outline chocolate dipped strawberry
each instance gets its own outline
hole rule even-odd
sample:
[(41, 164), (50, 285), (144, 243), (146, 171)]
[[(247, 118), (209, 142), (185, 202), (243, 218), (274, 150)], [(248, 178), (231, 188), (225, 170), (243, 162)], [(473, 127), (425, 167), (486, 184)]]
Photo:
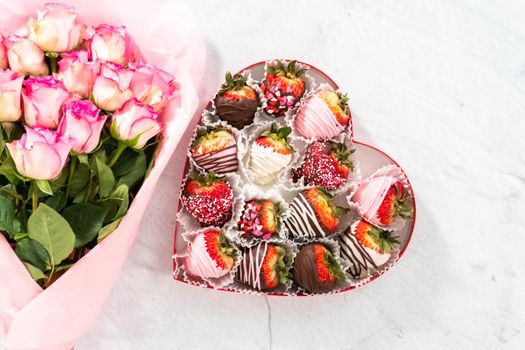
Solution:
[(324, 237), (332, 235), (336, 233), (339, 227), (341, 218), (348, 213), (349, 209), (336, 206), (333, 202), (333, 196), (321, 187), (316, 187), (302, 192), (297, 195), (290, 204), (290, 215), (286, 218), (285, 223), (290, 239), (305, 238)]
[(271, 129), (263, 132), (251, 145), (248, 163), (249, 170), (252, 172), (254, 182), (260, 185), (265, 185), (275, 181), (279, 172), (285, 168), (291, 161), (292, 157), (293, 149), (287, 141), (287, 137), (291, 132), (291, 127), (278, 127), (277, 123), (272, 123)]
[(405, 220), (410, 219), (413, 209), (409, 203), (410, 197), (401, 182), (397, 181), (396, 183), (390, 186), (385, 197), (378, 208), (377, 216), (382, 225), (390, 225), (398, 216)]
[(189, 253), (184, 259), (184, 268), (187, 274), (204, 278), (219, 278), (229, 273), (234, 265), (236, 253), (236, 249), (228, 240), (222, 231), (211, 229), (204, 232), (199, 233), (192, 241), (189, 246)]
[(294, 60), (289, 62), (278, 60), (275, 65), (268, 65), (265, 79), (260, 85), (261, 89), (268, 102), (264, 112), (273, 117), (281, 117), (289, 110), (294, 108), (304, 93), (305, 89), (305, 83), (303, 77), (307, 70), (307, 68), (297, 66), (297, 62)]
[(355, 168), (349, 157), (356, 150), (349, 150), (347, 146), (343, 143), (339, 143), (331, 141), (316, 141), (309, 146), (305, 153), (303, 162), (300, 168), (292, 170), (292, 177), (295, 183), (301, 180), (303, 184), (309, 186), (309, 185), (322, 186), (329, 190), (336, 190), (345, 184), (350, 173)]
[(191, 147), (191, 156), (197, 165), (209, 172), (213, 172), (220, 174), (237, 171), (238, 164), (237, 153), (237, 143), (234, 135), (229, 130), (222, 128), (213, 129), (207, 130), (196, 138)]
[(238, 225), (239, 230), (243, 231), (245, 236), (252, 236), (267, 239), (273, 235), (277, 234), (280, 228), (280, 219), (281, 209), (279, 203), (274, 203), (269, 200), (252, 200), (247, 202), (246, 202), (240, 219)]
[(319, 243), (313, 243), (302, 247), (294, 260), (292, 274), (293, 272), (293, 279), (298, 286), (311, 293), (321, 293), (333, 290), (337, 281), (345, 279), (344, 273), (335, 258), (327, 247)]
[(286, 262), (287, 257), (285, 249), (283, 247), (265, 242), (262, 242), (257, 245), (244, 250), (242, 260), (238, 270), (238, 279), (242, 282), (258, 290), (265, 291), (274, 289), (281, 285), (284, 285), (289, 281), (290, 275)]
[(305, 138), (331, 138), (336, 136), (345, 130), (349, 123), (350, 117), (350, 113), (348, 105), (348, 95), (329, 89), (320, 92), (312, 96), (306, 101), (297, 114), (294, 124), (296, 131)]
[(231, 219), (234, 198), (232, 189), (226, 179), (226, 177), (218, 177), (212, 172), (207, 175), (193, 175), (187, 182), (184, 188), (181, 198), (182, 202), (188, 211), (202, 227), (211, 226), (221, 226)]
[(254, 89), (247, 84), (245, 77), (241, 74), (235, 74), (234, 76), (228, 71), (225, 76), (226, 81), (221, 87), (215, 100), (215, 104), (219, 118), (227, 122), (234, 127), (238, 129), (242, 129), (247, 125), (252, 124), (259, 105), (259, 99)]
[(366, 277), (383, 265), (390, 259), (392, 252), (399, 244), (399, 238), (394, 235), (392, 231), (386, 230), (373, 225), (365, 220), (361, 219), (354, 222), (343, 234), (338, 237), (340, 248), (341, 257), (351, 263), (348, 273), (355, 279), (358, 279)]

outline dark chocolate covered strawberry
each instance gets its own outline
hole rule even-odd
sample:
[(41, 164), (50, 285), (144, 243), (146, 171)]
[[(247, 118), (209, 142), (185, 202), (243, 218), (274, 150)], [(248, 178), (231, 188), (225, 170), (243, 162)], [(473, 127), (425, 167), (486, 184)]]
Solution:
[(252, 124), (256, 112), (259, 105), (259, 100), (255, 90), (246, 83), (245, 77), (241, 74), (235, 74), (233, 77), (230, 72), (226, 72), (226, 81), (222, 86), (215, 100), (215, 104), (219, 118), (227, 122), (234, 127), (238, 129), (242, 129), (247, 125)]
[(319, 243), (313, 243), (302, 247), (294, 260), (292, 274), (293, 272), (293, 279), (298, 286), (311, 293), (318, 293), (327, 292), (333, 290), (337, 281), (345, 279), (344, 273), (335, 258), (327, 247)]
[(181, 198), (182, 202), (188, 211), (199, 223), (202, 227), (211, 226), (221, 226), (231, 219), (234, 198), (232, 189), (226, 179), (226, 177), (216, 177), (213, 172), (207, 175), (195, 175), (189, 179), (184, 188)]

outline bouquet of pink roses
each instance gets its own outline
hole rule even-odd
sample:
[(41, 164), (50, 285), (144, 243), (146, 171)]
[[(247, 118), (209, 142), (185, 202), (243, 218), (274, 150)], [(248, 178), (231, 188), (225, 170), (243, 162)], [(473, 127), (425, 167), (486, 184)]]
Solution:
[[(74, 8), (59, 4), (47, 4), (20, 27), (0, 37), (0, 326), (6, 336), (6, 348), (67, 349), (94, 322), (133, 241), (141, 217), (159, 176), (198, 105), (194, 85), (199, 82), (203, 60), (193, 56), (202, 53), (202, 43), (193, 44), (189, 41), (197, 36), (189, 28), (176, 28), (184, 38), (184, 44), (174, 45), (178, 52), (151, 50), (144, 54), (133, 42), (124, 27), (105, 24), (84, 25)], [(146, 62), (147, 55), (168, 68), (174, 68), (175, 76)], [(39, 330), (30, 336), (23, 334), (26, 329)], [(90, 3), (80, 0), (78, 5), (88, 8)], [(58, 303), (63, 304), (56, 310), (52, 309)], [(174, 117), (181, 118), (175, 126)], [(33, 6), (26, 2), (26, 9)], [(188, 70), (191, 61), (194, 67)]]
[(87, 28), (79, 19), (74, 9), (60, 4), (47, 4), (27, 24), (28, 36), (12, 34), (3, 39), (0, 49), (0, 117), (2, 128), (0, 135), (0, 229), (36, 281), (46, 287), (117, 227), (152, 164), (162, 125), (159, 116), (176, 91), (174, 77), (168, 73), (144, 62), (135, 50), (123, 27), (115, 27), (105, 24)]

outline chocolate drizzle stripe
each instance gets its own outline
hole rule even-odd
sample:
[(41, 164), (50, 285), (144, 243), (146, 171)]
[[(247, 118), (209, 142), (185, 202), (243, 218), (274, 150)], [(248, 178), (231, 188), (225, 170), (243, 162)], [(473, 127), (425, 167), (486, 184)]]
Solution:
[[(261, 243), (255, 247), (251, 247), (244, 252), (243, 260), (239, 272), (239, 277), (241, 281), (248, 284), (254, 288), (261, 290), (262, 289), (261, 272), (262, 267), (267, 251), (268, 247), (267, 243)], [(263, 249), (261, 254), (261, 248)]]
[(222, 150), (217, 152), (213, 152), (201, 155), (193, 155), (194, 161), (201, 167), (209, 171), (220, 172), (231, 172), (236, 171), (238, 166), (237, 153), (237, 147), (235, 143)]
[(362, 245), (358, 241), (354, 234), (350, 232), (346, 232), (345, 234), (339, 237), (340, 249), (341, 255), (347, 260), (353, 264), (349, 269), (349, 273), (356, 279), (363, 277), (363, 271), (367, 272), (372, 268), (377, 268), (377, 266), (370, 255)]
[(292, 236), (297, 237), (307, 236), (308, 237), (314, 237), (318, 236), (325, 237), (326, 233), (322, 228), (319, 223), (312, 208), (302, 193), (300, 193), (292, 202), (290, 205), (292, 212), (289, 218), (287, 219), (286, 224)]

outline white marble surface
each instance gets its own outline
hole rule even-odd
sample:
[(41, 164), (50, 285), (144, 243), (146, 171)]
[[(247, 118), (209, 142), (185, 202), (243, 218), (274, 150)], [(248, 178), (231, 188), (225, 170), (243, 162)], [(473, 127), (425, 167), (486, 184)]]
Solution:
[(194, 1), (194, 9), (201, 21), (208, 50), (208, 69), (202, 94), (203, 104), (213, 93), (226, 69), (236, 70), (255, 61), (279, 57), (302, 59), (328, 72), (350, 95), (357, 139), (378, 146), (397, 160), (405, 169), (413, 184), (418, 202), (417, 226), (411, 245), (397, 266), (377, 281), (355, 291), (333, 296), (306, 298), (259, 297), (226, 293), (192, 287), (170, 280), (173, 233), (184, 142), (162, 177), (156, 194), (141, 226), (141, 232), (96, 327), (80, 340), (77, 349), (191, 349), (195, 348), (270, 349), (525, 349), (525, 278), (519, 262), (525, 248), (525, 45), (524, 2), (491, 0), (367, 1), (206, 1)]

